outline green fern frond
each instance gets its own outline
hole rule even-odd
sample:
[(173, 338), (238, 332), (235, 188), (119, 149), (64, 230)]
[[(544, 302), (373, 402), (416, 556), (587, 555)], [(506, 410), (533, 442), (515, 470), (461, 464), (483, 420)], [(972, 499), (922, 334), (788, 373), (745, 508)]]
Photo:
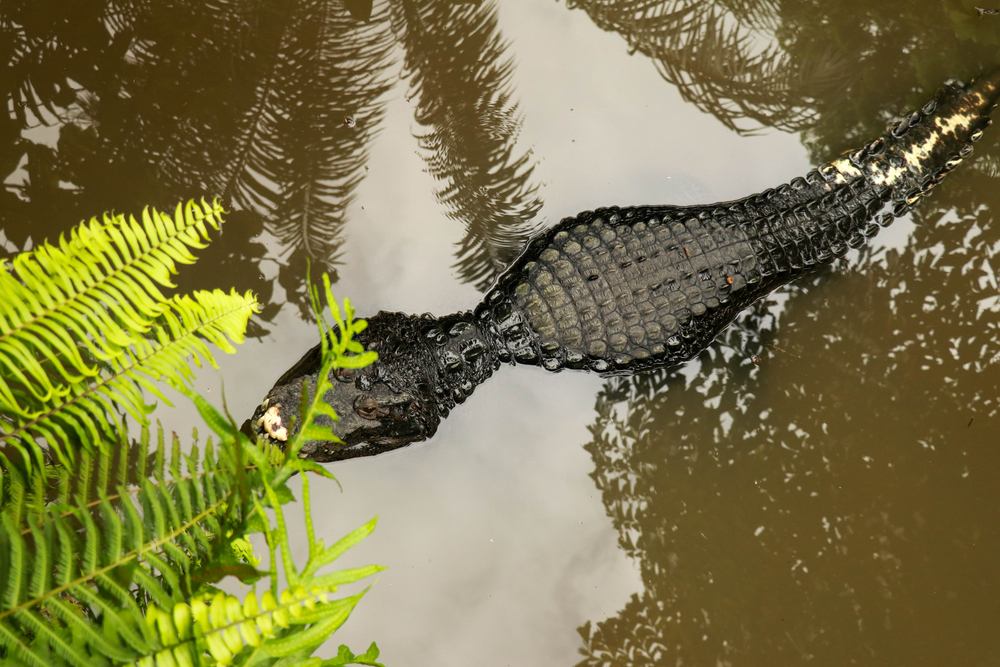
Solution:
[[(215, 362), (201, 337), (207, 338), (225, 351), (234, 351), (226, 336), (227, 332), (239, 343), (250, 315), (255, 312), (256, 302), (252, 295), (226, 294), (218, 290), (212, 292), (197, 292), (192, 296), (175, 297), (167, 301), (169, 308), (155, 322), (153, 337), (139, 338), (105, 363), (106, 372), (89, 382), (70, 385), (28, 420), (15, 416), (2, 438), (5, 443), (22, 450), (21, 443), (34, 450), (42, 449), (41, 439), (48, 444), (60, 459), (71, 459), (72, 453), (62, 445), (75, 439), (80, 442), (102, 442), (124, 427), (117, 418), (118, 409), (125, 411), (141, 424), (145, 423), (151, 407), (144, 402), (143, 389), (169, 404), (154, 381), (165, 379), (174, 385), (194, 379), (187, 361), (189, 357), (200, 365), (199, 357), (215, 367)], [(14, 391), (24, 404), (30, 396)]]
[[(368, 589), (349, 597), (332, 600), (328, 599), (340, 586), (371, 576), (382, 570), (381, 566), (370, 566), (319, 575), (315, 571), (331, 562), (372, 532), (376, 519), (371, 521), (327, 549), (313, 534), (308, 479), (303, 475), (303, 505), (308, 528), (309, 558), (300, 572), (289, 555), (287, 531), (280, 503), (273, 487), (265, 480), (264, 487), (276, 516), (276, 527), (262, 526), (271, 554), (272, 587), (258, 598), (255, 592), (249, 593), (242, 603), (236, 597), (217, 592), (207, 605), (205, 598), (165, 607), (150, 606), (145, 623), (159, 635), (160, 645), (156, 652), (139, 661), (139, 665), (163, 667), (176, 664), (201, 664), (207, 656), (218, 663), (243, 665), (260, 662), (264, 658), (281, 658), (303, 653), (309, 654), (346, 621), (355, 606)], [(289, 587), (278, 592), (276, 553), (279, 549)], [(378, 658), (377, 645), (355, 662), (364, 665), (362, 658)], [(258, 521), (264, 516), (263, 509), (258, 503)], [(298, 459), (289, 459), (289, 466), (298, 467)]]
[(144, 209), (142, 226), (132, 217), (104, 215), (103, 223), (94, 218), (72, 230), (69, 241), (61, 237), (58, 248), (47, 244), (13, 258), (11, 270), (7, 270), (5, 259), (0, 264), (0, 326), (0, 365), (6, 372), (0, 374), (0, 397), (15, 403), (4, 376), (14, 373), (39, 400), (58, 390), (40, 364), (31, 364), (29, 359), (18, 354), (32, 349), (45, 355), (67, 381), (97, 374), (97, 369), (83, 359), (76, 346), (83, 344), (98, 360), (117, 355), (116, 347), (132, 344), (135, 331), (146, 331), (154, 319), (163, 312), (165, 299), (155, 284), (173, 288), (169, 276), (176, 272), (175, 262), (192, 263), (194, 259), (187, 247), (204, 248), (207, 240), (207, 224), (218, 230), (223, 210), (218, 202), (199, 206), (192, 201), (185, 207), (178, 205), (173, 219), (153, 209)]
[(120, 431), (119, 410), (127, 413), (143, 425), (151, 408), (143, 399), (142, 389), (166, 401), (153, 381), (165, 379), (172, 384), (183, 384), (193, 378), (186, 358), (215, 364), (201, 337), (228, 352), (234, 351), (230, 341), (241, 342), (249, 316), (258, 309), (254, 296), (216, 291), (166, 299), (158, 288), (174, 286), (170, 279), (178, 264), (195, 261), (188, 248), (204, 248), (209, 226), (219, 229), (222, 210), (218, 203), (178, 205), (173, 218), (150, 208), (143, 211), (141, 224), (133, 217), (115, 216), (81, 225), (56, 247), (46, 244), (14, 258), (11, 271), (0, 271), (0, 418), (0, 444), (17, 449), (23, 460), (38, 459), (45, 445), (65, 464), (72, 464), (74, 452), (69, 443), (100, 444)]
[[(62, 516), (69, 516), (71, 508), (76, 507), (95, 511), (105, 499), (118, 508), (121, 499), (117, 491), (119, 487), (126, 488), (129, 495), (137, 494), (140, 481), (144, 479), (151, 460), (163, 456), (157, 449), (165, 446), (165, 440), (161, 437), (158, 445), (150, 452), (151, 441), (148, 427), (144, 427), (139, 440), (131, 441), (126, 437), (109, 447), (109, 455), (92, 456), (88, 450), (82, 450), (72, 471), (59, 465), (27, 471), (12, 464), (0, 452), (0, 513), (12, 514), (22, 533), (26, 535), (29, 530), (23, 514), (31, 508), (38, 515), (62, 509)], [(198, 459), (198, 437), (196, 429), (193, 434), (192, 455)], [(210, 437), (205, 446), (212, 447), (212, 441)]]
[[(248, 594), (242, 603), (236, 597), (219, 592), (207, 602), (198, 598), (189, 605), (184, 603), (176, 604), (170, 612), (151, 606), (146, 617), (146, 623), (160, 635), (161, 647), (156, 653), (140, 660), (138, 664), (144, 666), (179, 664), (198, 664), (208, 657), (221, 664), (247, 664), (262, 657), (279, 658), (291, 656), (318, 645), (343, 624), (368, 589), (354, 596), (333, 600), (328, 598), (337, 588), (314, 586), (310, 589), (298, 586), (281, 591), (280, 602), (269, 589), (258, 599), (255, 591)], [(243, 654), (247, 645), (252, 649)]]
[[(171, 479), (163, 478), (164, 468), (153, 469), (157, 484), (144, 478), (138, 491), (117, 487), (117, 508), (105, 495), (94, 508), (50, 505), (43, 516), (18, 506), (18, 497), (9, 500), (0, 525), (0, 644), (35, 665), (45, 663), (36, 650), (23, 652), (33, 641), (46, 645), (71, 664), (89, 664), (95, 655), (121, 660), (134, 660), (156, 648), (130, 590), (134, 582), (158, 605), (171, 605), (191, 593), (185, 581), (204, 563), (210, 562), (219, 538), (245, 522), (242, 512), (251, 507), (236, 497), (234, 481), (244, 472), (246, 460), (233, 454), (234, 447), (220, 448), (217, 457), (209, 446), (199, 462), (189, 458), (185, 476), (176, 444), (170, 466)], [(76, 600), (99, 612), (99, 625), (66, 601)], [(18, 516), (23, 515), (27, 530), (18, 525)], [(159, 461), (165, 459), (161, 437)], [(22, 505), (27, 494), (19, 494)]]
[(328, 416), (335, 423), (338, 419), (334, 411), (322, 398), (333, 388), (329, 373), (335, 368), (361, 368), (374, 362), (377, 358), (377, 353), (364, 350), (363, 346), (352, 337), (367, 328), (367, 321), (354, 318), (355, 312), (348, 298), (344, 300), (344, 312), (342, 313), (332, 292), (329, 277), (325, 272), (322, 277), (325, 300), (329, 305), (337, 330), (336, 335), (333, 326), (322, 316), (323, 310), (319, 288), (311, 283), (309, 289), (312, 308), (315, 313), (320, 335), (322, 356), (323, 361), (318, 375), (317, 386), (311, 401), (307, 401), (307, 394), (304, 389), (300, 411), (300, 418), (305, 425), (287, 445), (289, 456), (296, 457), (302, 446), (311, 440), (339, 442), (338, 438), (329, 427), (314, 424), (315, 418), (321, 414)]
[[(282, 505), (272, 481), (286, 467), (306, 473), (313, 462), (287, 457), (278, 469), (267, 465), (269, 453), (258, 449), (248, 450), (249, 458), (230, 455), (235, 447), (206, 448), (201, 458), (189, 455), (185, 472), (176, 438), (168, 449), (161, 436), (151, 472), (157, 483), (146, 480), (137, 492), (117, 487), (118, 508), (103, 496), (95, 511), (51, 505), (43, 517), (27, 509), (29, 493), (10, 498), (0, 523), (0, 647), (27, 664), (43, 667), (53, 654), (69, 665), (86, 665), (104, 657), (115, 663), (140, 660), (142, 664), (203, 664), (203, 658), (248, 665), (252, 654), (281, 658), (319, 645), (345, 621), (364, 593), (336, 600), (328, 599), (341, 586), (376, 574), (382, 567), (370, 566), (321, 574), (317, 572), (373, 532), (375, 519), (328, 547), (316, 537), (312, 522), (309, 479), (304, 474), (302, 497), (310, 556), (300, 569), (292, 559)], [(230, 596), (216, 595), (207, 607), (203, 601), (181, 602), (192, 590), (184, 586), (185, 578), (198, 576), (198, 557), (210, 563), (210, 549), (225, 535), (241, 527), (263, 531), (270, 550), (272, 587), (258, 599), (252, 592), (242, 603)], [(259, 493), (243, 494), (225, 480), (237, 477), (234, 468), (252, 462), (253, 488), (261, 489), (275, 516), (275, 527), (269, 527)], [(134, 583), (152, 600), (144, 614), (129, 590)], [(278, 553), (290, 588), (278, 591)], [(19, 530), (14, 517), (23, 512), (28, 529)], [(93, 619), (81, 610), (83, 604), (95, 611)]]
[[(374, 520), (328, 548), (316, 538), (312, 522), (308, 479), (302, 474), (309, 557), (301, 569), (293, 563), (281, 505), (291, 497), (284, 484), (295, 472), (329, 474), (321, 466), (294, 456), (295, 439), (288, 452), (251, 445), (233, 424), (189, 388), (173, 364), (191, 356), (213, 362), (196, 333), (224, 349), (238, 339), (247, 316), (227, 309), (231, 295), (202, 293), (193, 299), (175, 298), (150, 321), (148, 332), (137, 337), (103, 360), (81, 344), (81, 359), (94, 359), (100, 373), (86, 387), (106, 381), (107, 393), (62, 393), (59, 401), (116, 410), (136, 385), (155, 391), (154, 380), (170, 380), (194, 401), (207, 422), (223, 439), (217, 444), (193, 445), (185, 455), (176, 435), (168, 441), (159, 427), (154, 447), (147, 428), (136, 445), (116, 444), (111, 452), (80, 450), (76, 467), (14, 467), (0, 449), (0, 659), (39, 667), (135, 663), (163, 665), (214, 664), (221, 662), (268, 664), (307, 655), (344, 622), (363, 593), (333, 601), (329, 598), (339, 586), (376, 574), (382, 567), (372, 566), (322, 574), (318, 572), (371, 532)], [(324, 284), (341, 336), (326, 335), (332, 329), (319, 317), (324, 338), (324, 365), (354, 365), (372, 360), (351, 337), (365, 326), (346, 303), (346, 318), (341, 316), (325, 276)], [(221, 593), (209, 599), (197, 592), (224, 575), (269, 576), (272, 586), (259, 598), (253, 593), (243, 602)], [(263, 531), (271, 557), (269, 572), (261, 573), (238, 558), (244, 535)], [(378, 651), (375, 645), (359, 657), (344, 647), (331, 664), (377, 664)], [(329, 408), (316, 400), (305, 410), (306, 429), (312, 416)], [(289, 589), (278, 589), (278, 551)], [(50, 374), (57, 365), (43, 358), (42, 369)], [(271, 527), (265, 505), (273, 511), (275, 526)], [(13, 392), (30, 393), (13, 381)]]

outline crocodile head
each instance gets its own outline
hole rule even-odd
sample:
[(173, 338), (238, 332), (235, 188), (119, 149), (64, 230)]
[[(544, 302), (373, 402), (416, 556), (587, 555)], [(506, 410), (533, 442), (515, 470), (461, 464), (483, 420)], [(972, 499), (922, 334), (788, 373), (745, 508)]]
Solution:
[[(377, 454), (428, 438), (436, 431), (440, 419), (433, 405), (428, 405), (426, 393), (416, 386), (409, 389), (378, 381), (378, 368), (373, 370), (335, 369), (332, 375), (333, 390), (328, 390), (323, 399), (338, 415), (337, 422), (322, 414), (313, 419), (315, 424), (329, 427), (341, 442), (333, 440), (309, 440), (300, 451), (300, 456), (322, 462)], [(247, 427), (258, 440), (283, 447), (299, 431), (298, 416), (303, 387), (307, 388), (310, 399), (315, 393), (317, 374), (307, 374), (275, 386), (256, 410)]]
[[(435, 433), (441, 418), (432, 387), (436, 381), (434, 363), (416, 342), (417, 330), (411, 321), (417, 319), (397, 313), (381, 313), (369, 320), (369, 326), (358, 339), (365, 347), (378, 353), (379, 360), (364, 369), (333, 369), (330, 379), (333, 386), (322, 399), (339, 415), (336, 422), (321, 413), (313, 422), (330, 428), (339, 440), (310, 440), (303, 445), (299, 456), (322, 462), (373, 455), (426, 439)], [(310, 400), (315, 394), (321, 363), (321, 350), (317, 345), (280, 378), (243, 428), (244, 432), (262, 441), (283, 447), (298, 431), (299, 407), (305, 386)]]

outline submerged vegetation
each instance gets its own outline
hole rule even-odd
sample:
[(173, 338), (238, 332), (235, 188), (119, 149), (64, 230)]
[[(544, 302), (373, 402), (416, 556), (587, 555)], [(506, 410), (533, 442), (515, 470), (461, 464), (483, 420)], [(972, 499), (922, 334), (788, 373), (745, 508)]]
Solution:
[[(332, 436), (310, 422), (315, 415), (332, 411), (317, 397), (300, 405), (305, 426), (283, 451), (251, 443), (229, 418), (192, 390), (189, 359), (216, 365), (206, 342), (232, 353), (257, 305), (252, 293), (203, 292), (165, 297), (178, 264), (189, 264), (222, 221), (219, 203), (178, 205), (173, 216), (147, 208), (140, 218), (108, 215), (81, 225), (56, 245), (43, 244), (0, 264), (0, 597), (0, 659), (10, 665), (174, 665), (379, 664), (376, 644), (358, 656), (344, 646), (330, 661), (309, 657), (346, 619), (366, 591), (335, 599), (338, 587), (376, 574), (380, 566), (320, 572), (374, 529), (374, 519), (329, 547), (314, 535), (307, 472), (333, 478), (325, 469), (296, 455), (305, 439)], [(323, 343), (323, 378), (335, 367), (360, 367), (375, 359), (351, 338), (365, 327), (346, 300), (342, 315), (324, 274), (323, 288), (309, 287)], [(152, 443), (145, 391), (166, 401), (157, 384), (168, 384), (191, 399), (217, 439), (184, 447), (176, 434), (168, 442), (160, 426)], [(297, 565), (290, 548), (283, 507), (293, 499), (286, 482), (300, 472), (309, 556)], [(266, 584), (240, 600), (214, 586), (226, 576)], [(247, 537), (261, 532), (268, 548), (267, 568), (262, 570)], [(141, 438), (132, 442), (126, 432), (126, 417), (141, 425)], [(323, 318), (323, 298), (330, 305), (336, 329)]]

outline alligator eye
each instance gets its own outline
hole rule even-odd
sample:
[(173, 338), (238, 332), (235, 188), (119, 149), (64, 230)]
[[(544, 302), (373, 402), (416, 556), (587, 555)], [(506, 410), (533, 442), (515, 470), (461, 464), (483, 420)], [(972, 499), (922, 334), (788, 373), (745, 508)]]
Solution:
[(374, 398), (368, 397), (359, 397), (354, 406), (356, 413), (364, 419), (374, 420), (378, 418), (380, 411), (379, 404)]
[(333, 372), (334, 377), (338, 380), (344, 382), (353, 382), (357, 373), (354, 369), (342, 368), (336, 368)]

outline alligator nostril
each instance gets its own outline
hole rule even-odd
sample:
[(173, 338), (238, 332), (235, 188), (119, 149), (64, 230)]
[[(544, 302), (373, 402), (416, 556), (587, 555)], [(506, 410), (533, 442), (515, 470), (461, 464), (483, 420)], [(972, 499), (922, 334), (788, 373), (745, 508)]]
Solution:
[(277, 404), (268, 408), (264, 413), (257, 421), (257, 426), (262, 427), (266, 433), (275, 439), (283, 442), (288, 440), (288, 431), (282, 424), (282, 419), (279, 413), (279, 405)]
[(410, 408), (413, 402), (412, 398), (403, 402), (394, 404), (389, 407), (389, 416), (398, 421), (406, 419), (408, 417)]

